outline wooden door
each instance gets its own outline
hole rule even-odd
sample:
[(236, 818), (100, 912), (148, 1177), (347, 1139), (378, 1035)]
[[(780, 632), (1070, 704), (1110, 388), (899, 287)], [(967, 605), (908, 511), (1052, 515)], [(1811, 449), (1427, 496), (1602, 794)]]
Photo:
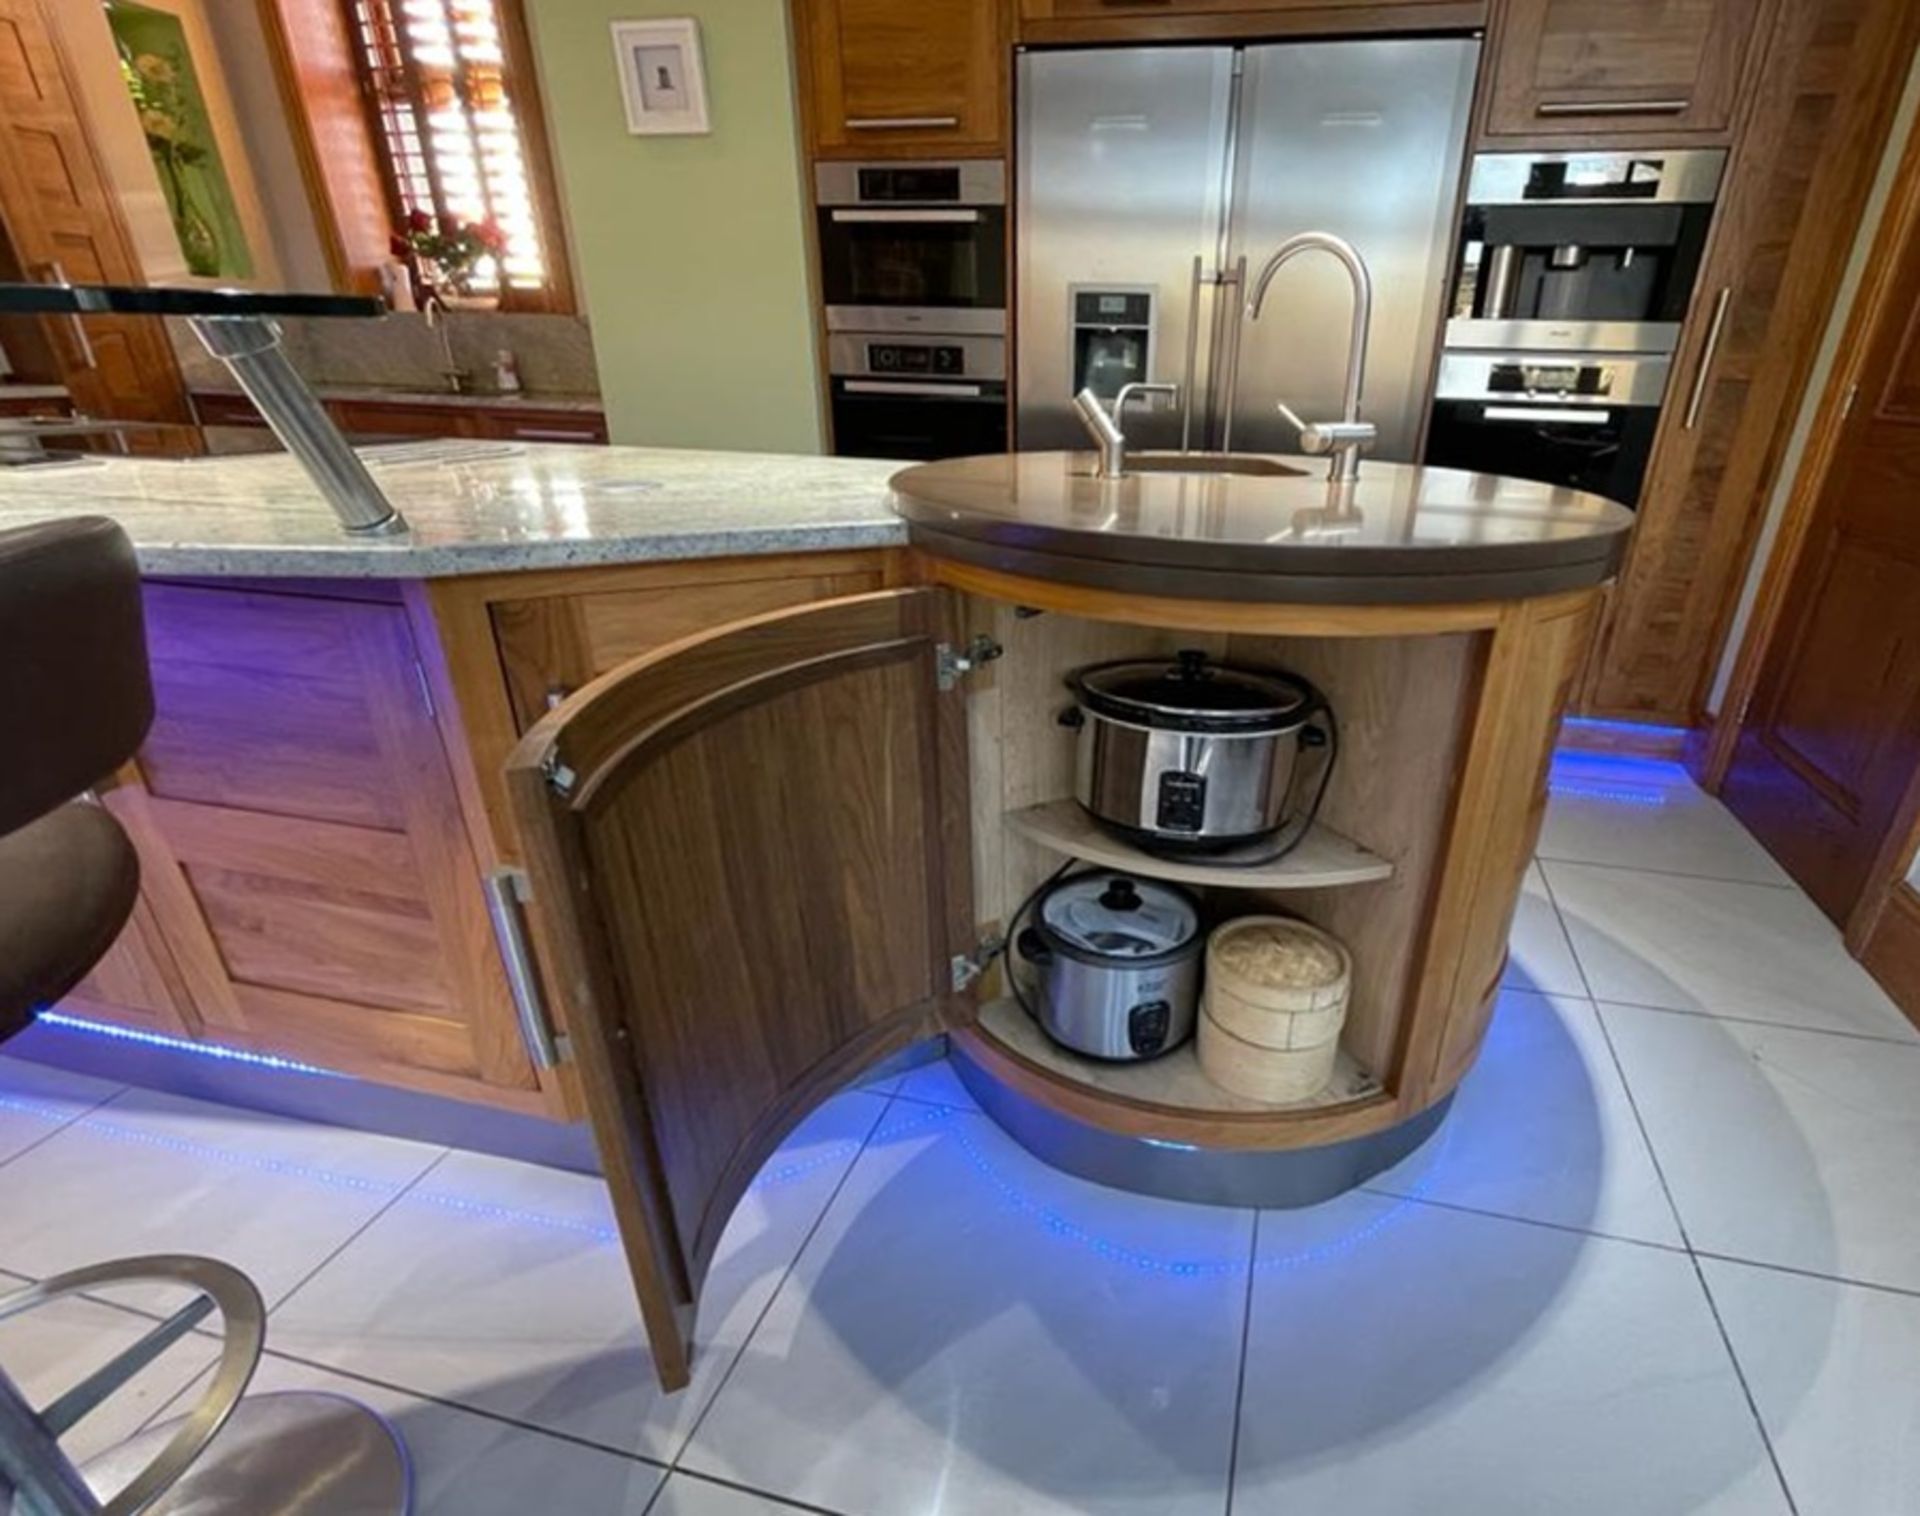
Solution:
[(1846, 922), (1897, 822), (1920, 764), (1920, 228), (1908, 229), (1841, 435), (1747, 712), (1722, 791), (1725, 801), (1831, 917)]
[(729, 1215), (754, 1174), (802, 1116), (863, 1068), (921, 1036), (971, 1018), (971, 1003), (955, 987), (954, 958), (972, 950), (964, 697), (938, 687), (936, 649), (950, 615), (942, 591), (920, 588), (877, 592), (753, 618), (637, 658), (569, 700), (528, 733), (508, 764), (509, 789), (547, 950), (662, 1383), (671, 1390), (687, 1382), (692, 1305)]
[[(3, 273), (30, 282), (144, 284), (108, 181), (99, 163), (62, 65), (61, 54), (37, 0), (0, 0), (0, 232), (0, 262), (15, 265)], [(46, 318), (37, 323), (41, 363), (52, 367), (42, 376), (66, 384), (78, 409), (94, 417), (176, 423), (185, 428), (193, 418), (163, 322), (151, 317), (92, 317)], [(196, 445), (191, 431), (126, 433), (129, 449), (141, 452), (190, 452)]]
[[(132, 772), (108, 797), (141, 848), (144, 890), (199, 1036), (438, 1093), (541, 1113), (547, 1108), (517, 1026), (481, 891), (479, 870), (402, 604), (152, 583), (146, 597), (157, 716)], [(138, 1022), (147, 1018), (124, 973), (85, 992), (88, 1008)]]
[(1001, 0), (796, 0), (796, 25), (815, 149), (825, 157), (987, 155), (998, 152), (1002, 141), (1004, 81), (1009, 65)]
[(1765, 0), (1508, 0), (1497, 41), (1486, 127), (1487, 135), (1541, 138), (1612, 133), (1723, 134), (1729, 130)]

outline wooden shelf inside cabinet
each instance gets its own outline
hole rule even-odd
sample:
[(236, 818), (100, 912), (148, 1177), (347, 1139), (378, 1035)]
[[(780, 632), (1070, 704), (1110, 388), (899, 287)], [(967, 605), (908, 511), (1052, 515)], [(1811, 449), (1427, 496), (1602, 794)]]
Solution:
[(1197, 1115), (1269, 1115), (1326, 1110), (1381, 1095), (1383, 1086), (1354, 1059), (1343, 1045), (1338, 1051), (1334, 1073), (1327, 1087), (1312, 1099), (1278, 1106), (1233, 1094), (1216, 1085), (1201, 1071), (1193, 1039), (1165, 1056), (1139, 1062), (1111, 1062), (1086, 1058), (1058, 1045), (1041, 1030), (1017, 1001), (1009, 997), (993, 1000), (982, 1008), (974, 1031), (1055, 1078), (1079, 1085), (1092, 1093), (1132, 1104)]
[(1317, 889), (1376, 882), (1391, 877), (1394, 865), (1330, 828), (1316, 823), (1294, 850), (1276, 862), (1251, 865), (1236, 863), (1232, 852), (1205, 858), (1174, 859), (1146, 852), (1101, 828), (1074, 800), (1058, 800), (1009, 812), (1006, 822), (1027, 839), (1051, 851), (1093, 864), (1189, 885), (1251, 889)]

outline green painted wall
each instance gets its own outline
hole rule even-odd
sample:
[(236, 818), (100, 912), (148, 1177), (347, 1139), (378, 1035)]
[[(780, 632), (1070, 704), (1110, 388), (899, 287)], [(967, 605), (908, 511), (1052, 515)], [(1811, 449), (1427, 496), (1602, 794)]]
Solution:
[[(809, 293), (802, 174), (784, 0), (527, 0), (543, 94), (613, 440), (617, 443), (796, 452), (820, 452), (822, 432)], [(627, 133), (609, 23), (655, 16), (697, 16), (705, 52), (711, 133), (704, 137), (638, 137)]]

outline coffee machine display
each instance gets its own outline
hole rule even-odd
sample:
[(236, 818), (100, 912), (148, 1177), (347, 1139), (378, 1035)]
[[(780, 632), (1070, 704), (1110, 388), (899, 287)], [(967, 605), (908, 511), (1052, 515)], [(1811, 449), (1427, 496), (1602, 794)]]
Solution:
[(1486, 154), (1474, 159), (1454, 284), (1447, 348), (1672, 352), (1693, 291), (1725, 162), (1721, 150), (1576, 154)]

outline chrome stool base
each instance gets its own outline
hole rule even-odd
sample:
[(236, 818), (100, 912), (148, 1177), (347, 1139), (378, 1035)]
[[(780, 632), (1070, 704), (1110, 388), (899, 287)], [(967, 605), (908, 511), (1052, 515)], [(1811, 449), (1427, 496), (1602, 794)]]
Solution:
[[(364, 1405), (326, 1393), (288, 1392), (251, 1396), (238, 1403), (213, 1445), (143, 1516), (396, 1516), (408, 1516), (412, 1506), (410, 1473), (402, 1442), (386, 1421)], [(180, 1427), (179, 1421), (157, 1425), (80, 1466), (81, 1475), (99, 1498), (108, 1498), (148, 1465)]]

